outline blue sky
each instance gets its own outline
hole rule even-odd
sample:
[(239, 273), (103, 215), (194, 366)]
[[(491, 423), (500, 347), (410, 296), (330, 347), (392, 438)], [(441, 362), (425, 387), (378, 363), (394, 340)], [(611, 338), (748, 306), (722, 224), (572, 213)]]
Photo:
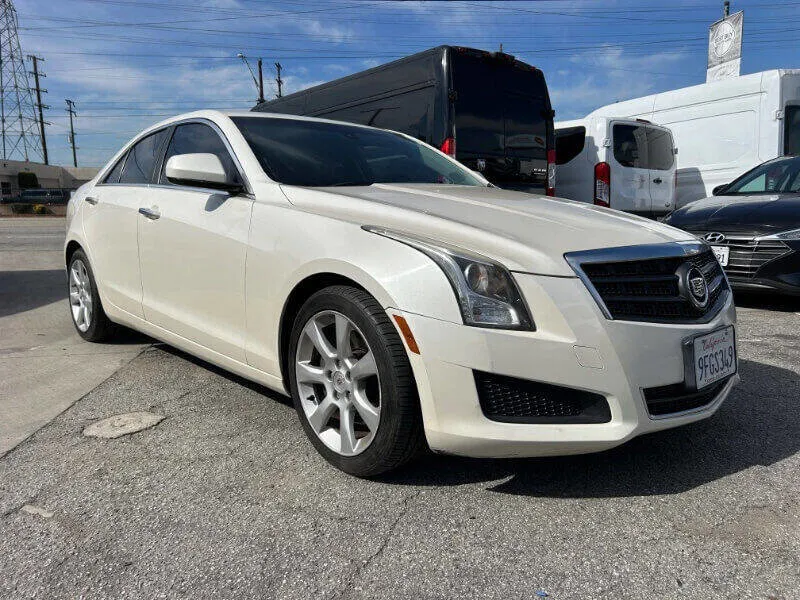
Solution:
[[(256, 97), (254, 83), (236, 53), (264, 58), (268, 94), (275, 94), (273, 62), (281, 62), (287, 93), (444, 43), (496, 50), (502, 42), (504, 50), (544, 70), (558, 119), (575, 118), (609, 102), (704, 82), (708, 25), (722, 15), (721, 0), (675, 0), (671, 2), (563, 0), (516, 2), (406, 2), (363, 0), (285, 1), (237, 0), (16, 0), (23, 54), (35, 53), (45, 58), (46, 116), (51, 163), (71, 163), (64, 98), (75, 99), (79, 116), (75, 124), (80, 166), (99, 166), (140, 129), (167, 116), (199, 108), (250, 108)], [(800, 21), (800, 1), (732, 0), (732, 11), (745, 10), (743, 74), (774, 68), (800, 67), (800, 45), (796, 42)]]

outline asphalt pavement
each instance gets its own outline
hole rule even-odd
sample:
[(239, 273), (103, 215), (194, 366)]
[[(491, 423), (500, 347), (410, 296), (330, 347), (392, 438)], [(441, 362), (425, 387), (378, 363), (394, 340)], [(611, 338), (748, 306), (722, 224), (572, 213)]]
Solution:
[[(333, 469), (315, 453), (287, 399), (163, 345), (150, 345), (0, 460), (0, 598), (493, 598), (612, 599), (717, 598), (800, 599), (800, 306), (799, 301), (741, 297), (738, 334), (742, 382), (714, 418), (687, 427), (645, 436), (606, 453), (574, 457), (524, 460), (473, 460), (429, 455), (391, 476), (371, 481), (355, 479)], [(151, 429), (115, 439), (84, 437), (83, 429), (101, 418), (134, 411), (147, 411), (166, 417)], [(74, 335), (72, 352), (90, 352)]]
[(125, 335), (115, 344), (86, 345), (76, 333), (68, 316), (67, 286), (63, 251), (66, 221), (62, 218), (0, 218), (0, 457), (100, 383), (135, 356), (151, 340), (137, 335)]

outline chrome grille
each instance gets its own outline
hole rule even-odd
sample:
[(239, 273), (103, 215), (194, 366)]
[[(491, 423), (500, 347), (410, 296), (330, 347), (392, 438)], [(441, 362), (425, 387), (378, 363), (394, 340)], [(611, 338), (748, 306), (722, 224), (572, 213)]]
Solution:
[[(722, 269), (708, 246), (698, 244), (688, 248), (674, 243), (660, 246), (622, 248), (566, 254), (567, 260), (573, 265), (609, 318), (638, 321), (683, 323), (706, 322), (718, 312), (728, 288)], [(699, 308), (681, 293), (678, 273), (686, 263), (697, 268), (702, 272), (708, 288), (708, 301), (705, 307)], [(653, 253), (648, 257), (649, 247)]]
[[(712, 242), (716, 246), (726, 246), (730, 248), (729, 261), (725, 271), (730, 277), (745, 278), (753, 278), (759, 269), (767, 263), (793, 251), (785, 243), (779, 240), (759, 240), (753, 237), (735, 236), (726, 236), (722, 242)], [(700, 232), (694, 233), (701, 238), (708, 233)]]

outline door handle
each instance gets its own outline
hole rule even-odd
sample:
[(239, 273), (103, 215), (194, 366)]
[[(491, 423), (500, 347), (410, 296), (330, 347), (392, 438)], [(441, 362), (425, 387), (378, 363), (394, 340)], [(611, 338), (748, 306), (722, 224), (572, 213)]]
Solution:
[(85, 196), (84, 200), (91, 205), (97, 205), (98, 203), (98, 198), (89, 196)]
[(138, 211), (139, 213), (149, 219), (155, 220), (161, 217), (160, 213), (157, 208), (139, 208)]
[(662, 179), (660, 177), (656, 177), (658, 178), (653, 179), (653, 182), (657, 184), (658, 184), (662, 183)]

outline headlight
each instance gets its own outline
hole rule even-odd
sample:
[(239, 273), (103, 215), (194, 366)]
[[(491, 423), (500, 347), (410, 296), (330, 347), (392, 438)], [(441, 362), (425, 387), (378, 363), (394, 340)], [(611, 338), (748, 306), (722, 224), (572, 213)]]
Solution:
[(766, 236), (762, 236), (756, 239), (759, 240), (769, 240), (767, 239), (788, 240), (790, 241), (795, 240), (800, 240), (800, 229), (794, 229), (796, 230), (791, 230)]
[(426, 254), (440, 267), (447, 277), (456, 295), (464, 323), (473, 326), (510, 329), (535, 330), (535, 325), (512, 276), (506, 268), (492, 260), (465, 250), (436, 242), (420, 239), (396, 232), (376, 227), (364, 226), (364, 230), (390, 238), (415, 248)]

